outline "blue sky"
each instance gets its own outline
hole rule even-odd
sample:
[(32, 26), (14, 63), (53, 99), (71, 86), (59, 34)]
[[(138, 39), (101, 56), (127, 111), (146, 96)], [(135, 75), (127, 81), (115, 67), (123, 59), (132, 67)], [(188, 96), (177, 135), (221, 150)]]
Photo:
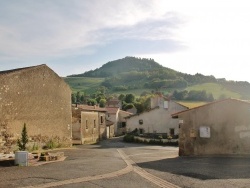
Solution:
[(0, 71), (17, 68), (42, 64), (46, 64), (61, 76), (80, 73), (97, 68), (107, 62), (129, 56), (152, 58), (164, 66), (189, 74), (201, 73), (205, 75), (213, 75), (218, 78), (226, 78), (227, 80), (250, 81), (250, 74), (246, 67), (250, 61), (250, 21), (250, 4), (245, 0), (238, 1), (232, 0), (212, 0), (208, 1), (192, 0), (177, 0), (173, 1), (167, 0), (126, 0), (122, 1), (114, 0), (12, 0), (6, 1), (0, 0)]

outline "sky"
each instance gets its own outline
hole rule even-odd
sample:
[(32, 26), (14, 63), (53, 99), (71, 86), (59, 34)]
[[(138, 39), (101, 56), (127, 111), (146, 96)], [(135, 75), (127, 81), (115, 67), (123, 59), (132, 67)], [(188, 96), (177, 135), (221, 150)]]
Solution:
[(250, 60), (250, 3), (246, 0), (211, 0), (207, 1), (195, 0), (81, 0), (4, 0), (0, 0), (0, 71), (42, 64), (46, 64), (61, 76), (81, 73), (98, 68), (108, 62), (130, 56), (145, 58), (152, 58), (161, 65), (184, 73), (193, 74), (200, 73), (206, 75), (213, 75), (217, 78), (225, 78), (229, 80), (250, 82), (250, 75), (248, 67)]

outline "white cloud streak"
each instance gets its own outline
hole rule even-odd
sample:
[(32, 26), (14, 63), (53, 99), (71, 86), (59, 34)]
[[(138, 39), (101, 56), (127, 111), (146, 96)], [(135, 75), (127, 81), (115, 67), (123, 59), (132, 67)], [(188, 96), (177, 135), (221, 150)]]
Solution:
[[(38, 56), (62, 56), (74, 53), (84, 53), (84, 48), (91, 45), (97, 45), (111, 39), (104, 37), (100, 30), (107, 29), (127, 27), (135, 27), (135, 25), (149, 19), (153, 16), (156, 19), (162, 17), (157, 12), (152, 1), (137, 1), (129, 0), (125, 1), (105, 0), (99, 1), (95, 0), (87, 1), (66, 1), (62, 0), (48, 1), (19, 1), (13, 4), (3, 3), (1, 10), (4, 10), (0, 19), (0, 38), (1, 42), (0, 49), (1, 53), (7, 56), (15, 57)], [(125, 34), (135, 38), (138, 36), (136, 32), (131, 33), (127, 32)], [(121, 38), (121, 33), (116, 36)], [(163, 27), (158, 29), (163, 31)], [(136, 31), (141, 34), (143, 32)]]

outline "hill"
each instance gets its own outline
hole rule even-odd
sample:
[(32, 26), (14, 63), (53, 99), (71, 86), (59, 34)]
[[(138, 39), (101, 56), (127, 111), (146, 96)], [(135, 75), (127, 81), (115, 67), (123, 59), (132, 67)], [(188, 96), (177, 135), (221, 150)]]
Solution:
[(67, 77), (109, 77), (117, 75), (121, 73), (133, 71), (140, 71), (138, 72), (146, 71), (154, 69), (164, 68), (162, 66), (157, 63), (152, 59), (128, 57), (125, 57), (125, 58), (113, 61), (111, 61), (105, 64), (101, 67), (94, 70), (88, 71), (84, 73), (75, 75), (71, 75)]
[(102, 86), (106, 87), (109, 93), (132, 93), (142, 91), (149, 92), (153, 90), (168, 93), (173, 93), (173, 91), (181, 91), (185, 90), (188, 92), (194, 90), (198, 91), (203, 90), (208, 94), (212, 94), (215, 99), (228, 97), (246, 99), (250, 99), (250, 84), (247, 82), (242, 82), (228, 81), (224, 79), (217, 79), (213, 76), (206, 76), (198, 73), (193, 75), (183, 73), (164, 67), (156, 62), (152, 59), (129, 57), (108, 62), (101, 67), (81, 74), (73, 75), (68, 76), (65, 80), (71, 87), (75, 91), (83, 91), (90, 94), (98, 88)]

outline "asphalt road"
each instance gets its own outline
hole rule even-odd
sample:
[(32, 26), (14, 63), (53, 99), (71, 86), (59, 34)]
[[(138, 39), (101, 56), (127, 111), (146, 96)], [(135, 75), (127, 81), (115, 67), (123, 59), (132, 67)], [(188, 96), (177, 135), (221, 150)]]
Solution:
[(250, 158), (247, 156), (223, 156), (189, 157), (178, 157), (178, 148), (174, 147), (156, 146), (152, 146), (136, 144), (130, 144), (122, 142), (120, 137), (104, 141), (99, 144), (91, 145), (84, 145), (78, 146), (72, 149), (62, 150), (67, 157), (65, 161), (46, 164), (39, 166), (18, 167), (16, 166), (6, 167), (0, 166), (0, 187), (6, 188), (17, 187), (40, 187), (93, 188), (121, 188), (146, 187), (150, 188), (163, 187), (192, 187), (197, 188), (206, 187), (250, 187)]

